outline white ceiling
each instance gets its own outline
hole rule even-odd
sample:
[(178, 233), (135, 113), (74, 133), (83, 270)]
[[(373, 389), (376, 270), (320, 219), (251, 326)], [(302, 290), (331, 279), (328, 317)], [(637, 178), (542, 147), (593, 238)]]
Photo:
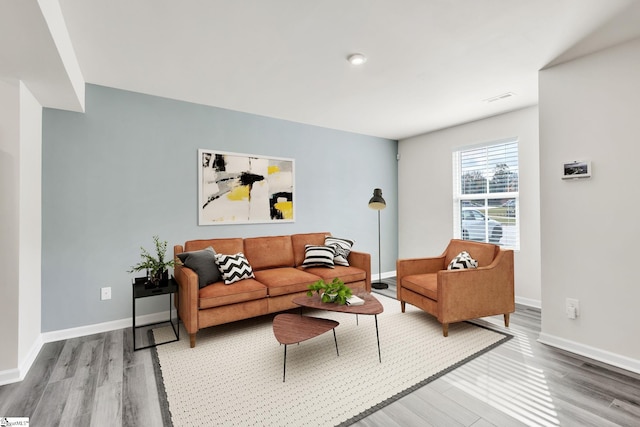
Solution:
[[(640, 36), (640, 0), (207, 0), (58, 0), (80, 70), (86, 82), (374, 136), (399, 139), (537, 104), (537, 72), (553, 61), (557, 62)], [(42, 27), (22, 3), (36, 4), (35, 0), (3, 0), (0, 15), (0, 78), (19, 78), (29, 69), (28, 87), (50, 81), (53, 88), (59, 78), (59, 61), (48, 59), (53, 44), (42, 35)], [(345, 59), (353, 51), (367, 55), (369, 61), (361, 67), (351, 66)], [(516, 96), (488, 104), (482, 100), (512, 91)], [(14, 13), (31, 15), (25, 28)], [(18, 56), (16, 46), (32, 49)], [(33, 70), (34, 55), (41, 65)], [(60, 107), (53, 101), (44, 106)]]

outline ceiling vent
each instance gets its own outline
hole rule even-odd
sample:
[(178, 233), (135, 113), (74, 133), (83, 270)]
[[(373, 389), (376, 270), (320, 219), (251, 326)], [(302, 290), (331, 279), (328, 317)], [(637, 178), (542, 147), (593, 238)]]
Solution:
[(489, 103), (490, 103), (502, 100), (515, 96), (515, 94), (511, 92), (507, 92), (490, 98), (484, 99), (484, 102)]

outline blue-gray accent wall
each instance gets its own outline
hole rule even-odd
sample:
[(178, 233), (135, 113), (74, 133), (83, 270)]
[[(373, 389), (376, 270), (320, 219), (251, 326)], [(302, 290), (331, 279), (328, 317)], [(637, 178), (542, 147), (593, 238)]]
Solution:
[[(290, 234), (300, 232), (329, 231), (336, 236), (356, 239), (355, 249), (372, 253), (372, 274), (378, 271), (377, 213), (366, 206), (374, 188), (381, 187), (388, 207), (381, 212), (382, 248), (382, 272), (394, 271), (398, 251), (397, 172), (397, 141), (351, 133), (93, 85), (87, 85), (85, 114), (45, 108), (43, 115), (42, 192), (42, 332), (49, 332), (128, 318), (131, 314), (131, 281), (135, 274), (127, 273), (129, 267), (139, 261), (140, 246), (153, 250), (152, 235), (168, 241), (169, 254), (173, 255), (173, 245), (193, 239), (221, 237), (243, 237)], [(295, 201), (296, 217), (294, 223), (197, 226), (197, 152), (200, 148), (277, 157), (293, 158), (295, 162)], [(163, 297), (139, 301), (137, 308), (139, 315), (168, 309), (167, 302)], [(112, 300), (100, 301), (100, 287), (112, 287)]]

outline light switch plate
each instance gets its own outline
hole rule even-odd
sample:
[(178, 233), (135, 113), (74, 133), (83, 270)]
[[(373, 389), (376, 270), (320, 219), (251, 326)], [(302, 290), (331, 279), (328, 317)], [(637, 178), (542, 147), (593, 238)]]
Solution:
[(105, 287), (101, 288), (101, 300), (110, 300), (111, 298), (111, 287)]

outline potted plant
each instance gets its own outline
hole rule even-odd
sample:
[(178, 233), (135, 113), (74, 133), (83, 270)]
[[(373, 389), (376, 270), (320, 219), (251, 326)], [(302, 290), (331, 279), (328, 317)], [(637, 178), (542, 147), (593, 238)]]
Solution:
[(155, 246), (156, 256), (151, 255), (144, 247), (141, 247), (141, 255), (142, 261), (132, 267), (128, 272), (146, 271), (148, 281), (154, 286), (158, 286), (162, 282), (166, 282), (168, 275), (167, 271), (169, 267), (175, 267), (175, 262), (173, 259), (165, 260), (167, 245), (167, 241), (160, 241), (158, 236), (153, 236)]
[(338, 278), (334, 278), (332, 282), (328, 283), (321, 279), (314, 283), (308, 286), (307, 296), (312, 296), (314, 292), (319, 294), (322, 302), (334, 302), (341, 305), (345, 304), (348, 298), (352, 297), (352, 291), (348, 286), (344, 285), (344, 282)]

